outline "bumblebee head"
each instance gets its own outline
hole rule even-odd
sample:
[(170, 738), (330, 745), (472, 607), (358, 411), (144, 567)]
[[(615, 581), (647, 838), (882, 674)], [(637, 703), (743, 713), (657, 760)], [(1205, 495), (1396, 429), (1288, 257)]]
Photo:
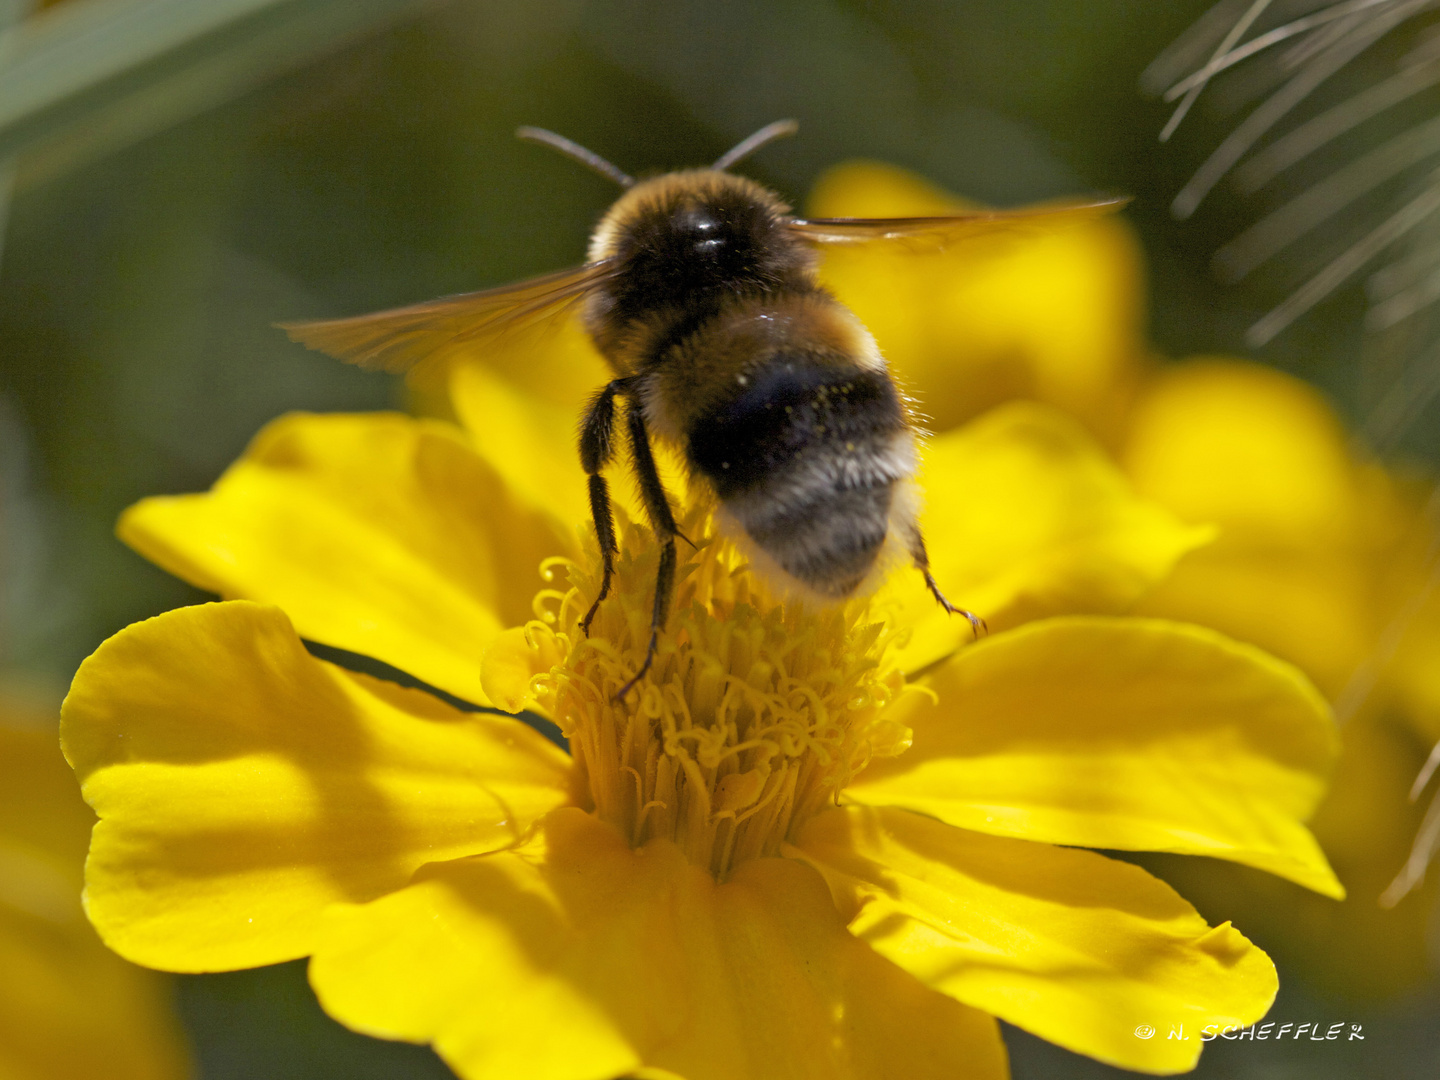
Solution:
[(591, 238), (587, 261), (613, 263), (616, 272), (589, 302), (590, 318), (614, 320), (619, 325), (663, 310), (708, 303), (725, 294), (746, 294), (791, 286), (813, 274), (815, 255), (788, 229), (790, 209), (773, 193), (753, 181), (728, 173), (729, 167), (772, 140), (794, 134), (798, 125), (789, 120), (769, 124), (730, 150), (709, 168), (674, 172), (639, 181), (583, 147), (544, 129), (522, 128), (517, 133), (521, 138), (550, 146), (617, 182), (626, 191), (602, 218)]
[(635, 184), (606, 214), (591, 239), (589, 260), (614, 259), (619, 267), (614, 295), (618, 315), (638, 314), (644, 307), (681, 302), (685, 297), (715, 292), (765, 290), (788, 282), (794, 272), (812, 267), (809, 249), (792, 237), (786, 228), (789, 208), (767, 189), (743, 177), (714, 170), (693, 170), (668, 174)]

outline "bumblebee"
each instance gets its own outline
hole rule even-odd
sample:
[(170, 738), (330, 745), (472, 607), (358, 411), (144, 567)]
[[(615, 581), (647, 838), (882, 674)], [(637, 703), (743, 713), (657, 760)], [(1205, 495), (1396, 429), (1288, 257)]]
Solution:
[(616, 376), (592, 396), (580, 425), (578, 446), (604, 570), (599, 591), (580, 625), (585, 633), (609, 591), (618, 550), (605, 471), (617, 454), (617, 427), (622, 428), (647, 516), (661, 547), (647, 653), (618, 699), (649, 671), (670, 605), (680, 533), (652, 454), (652, 439), (672, 446), (687, 464), (691, 481), (714, 494), (718, 529), (745, 549), (756, 570), (786, 591), (831, 604), (860, 594), (895, 557), (911, 561), (940, 605), (983, 631), (981, 618), (948, 602), (932, 575), (918, 522), (916, 422), (869, 331), (816, 280), (819, 249), (828, 244), (889, 242), (932, 251), (967, 235), (1091, 217), (1119, 205), (1113, 199), (1017, 211), (986, 211), (943, 217), (880, 219), (800, 219), (770, 190), (728, 170), (764, 144), (797, 131), (794, 121), (779, 121), (756, 132), (708, 167), (637, 180), (577, 144), (540, 128), (520, 128), (518, 137), (549, 145), (612, 179), (626, 190), (595, 228), (584, 265), (517, 284), (348, 319), (282, 324), (294, 341), (363, 366), (399, 373), (442, 364), (517, 326), (575, 313)]

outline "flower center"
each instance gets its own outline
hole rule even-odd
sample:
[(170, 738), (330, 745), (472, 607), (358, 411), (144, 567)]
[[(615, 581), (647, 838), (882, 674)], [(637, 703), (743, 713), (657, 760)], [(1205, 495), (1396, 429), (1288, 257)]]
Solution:
[[(681, 541), (675, 598), (650, 672), (620, 701), (615, 696), (640, 667), (648, 642), (659, 547), (647, 529), (625, 526), (614, 580), (586, 638), (576, 625), (600, 587), (599, 559), (592, 551), (587, 567), (553, 559), (569, 569), (570, 590), (544, 590), (535, 602), (565, 660), (534, 680), (533, 691), (567, 736), (598, 816), (619, 827), (636, 847), (655, 837), (675, 841), (692, 861), (722, 880), (743, 860), (773, 854), (809, 817), (834, 802), (837, 794), (874, 757), (898, 754), (910, 745), (910, 729), (881, 715), (906, 686), (900, 670), (883, 663), (893, 633), (864, 600), (826, 609), (773, 601), (731, 545), (714, 538), (699, 541), (694, 551)], [(706, 536), (708, 520), (693, 509), (680, 527), (687, 537)]]

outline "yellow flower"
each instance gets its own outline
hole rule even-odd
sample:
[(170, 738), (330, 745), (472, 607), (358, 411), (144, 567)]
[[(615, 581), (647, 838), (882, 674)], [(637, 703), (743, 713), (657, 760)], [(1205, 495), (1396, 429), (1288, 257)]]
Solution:
[(1440, 596), (1435, 595), (1434, 523), (1423, 513), (1427, 490), (1354, 458), (1340, 422), (1317, 392), (1292, 378), (1260, 367), (1222, 359), (1200, 359), (1157, 373), (1136, 405), (1122, 457), (1137, 486), (1187, 519), (1214, 521), (1221, 529), (1216, 544), (1188, 556), (1176, 573), (1139, 604), (1142, 612), (1203, 622), (1299, 664), (1341, 711), (1346, 748), (1332, 792), (1313, 823), (1353, 899), (1341, 908), (1262, 880), (1218, 873), (1213, 882), (1195, 882), (1194, 867), (1177, 867), (1172, 877), (1203, 898), (1215, 897), (1272, 937), (1303, 935), (1284, 955), (1292, 968), (1349, 993), (1390, 994), (1425, 977), (1427, 923), (1438, 894), (1433, 887), (1391, 912), (1376, 904), (1408, 858), (1423, 807), (1411, 806), (1406, 796), (1428, 747), (1440, 736), (1440, 695), (1435, 695), (1436, 644), (1440, 642)]
[[(1319, 798), (1335, 741), (1324, 703), (1295, 669), (1205, 629), (1115, 616), (1209, 534), (1136, 497), (1078, 425), (1044, 406), (1015, 404), (928, 444), (924, 526), (945, 587), (991, 617), (992, 635), (977, 644), (933, 610), (916, 573), (898, 574), (880, 595), (837, 612), (777, 606), (693, 507), (676, 603), (653, 672), (620, 704), (611, 697), (641, 657), (656, 551), (646, 530), (626, 526), (617, 584), (586, 640), (573, 622), (596, 585), (582, 486), (569, 443), (578, 406), (551, 383), (548, 400), (483, 366), (457, 368), (453, 404), (469, 430), (395, 415), (286, 417), (270, 425), (208, 494), (144, 500), (122, 518), (120, 534), (145, 555), (226, 601), (171, 612), (118, 633), (82, 665), (63, 708), (66, 751), (98, 815), (86, 877), (90, 915), (105, 941), (127, 958), (172, 971), (224, 970), (311, 955), (311, 981), (328, 1012), (363, 1033), (430, 1043), (464, 1077), (600, 1078), (634, 1074), (713, 1078), (1004, 1076), (996, 1016), (1100, 1060), (1161, 1074), (1193, 1067), (1206, 1024), (1246, 1024), (1264, 1014), (1277, 987), (1271, 962), (1227, 923), (1212, 928), (1168, 885), (1081, 846), (1205, 854), (1264, 869), (1332, 896), (1341, 891), (1303, 821)], [(301, 639), (377, 657), (462, 700), (512, 711), (526, 704), (561, 725), (575, 757), (499, 711), (474, 711), (318, 660)]]
[[(925, 402), (976, 379), (989, 401), (1009, 395), (1050, 401), (1082, 419), (1113, 452), (1138, 491), (1186, 521), (1216, 525), (1216, 541), (1189, 552), (1155, 590), (1140, 598), (1134, 612), (1209, 625), (1296, 664), (1343, 710), (1344, 749), (1329, 796), (1312, 822), (1351, 897), (1339, 906), (1271, 879), (1206, 864), (1166, 864), (1166, 876), (1279, 941), (1292, 968), (1351, 993), (1393, 993), (1425, 975), (1425, 927), (1436, 888), (1388, 913), (1375, 903), (1405, 861), (1420, 818), (1405, 796), (1429, 746), (1440, 738), (1440, 603), (1430, 486), (1388, 472), (1356, 456), (1341, 422), (1313, 387), (1270, 368), (1230, 358), (1198, 358), (1178, 364), (1154, 364), (1138, 342), (1140, 263), (1118, 220), (1057, 235), (1043, 244), (950, 252), (945, 265), (916, 266), (849, 248), (829, 278), (843, 300), (862, 310), (870, 297), (885, 297), (886, 319), (869, 314), (892, 365)], [(809, 210), (816, 215), (942, 213), (959, 203), (898, 170), (874, 165), (842, 166), (820, 182)], [(1035, 286), (981, 306), (1023, 269)], [(1068, 370), (1069, 384), (1047, 373)]]
[(187, 1074), (185, 1057), (160, 977), (124, 962), (103, 946), (81, 912), (81, 879), (86, 840), (94, 817), (81, 802), (56, 744), (54, 718), (11, 700), (0, 701), (0, 973), (0, 1075), (9, 1080), (78, 1080), (105, 1077), (117, 1080), (177, 1080)]

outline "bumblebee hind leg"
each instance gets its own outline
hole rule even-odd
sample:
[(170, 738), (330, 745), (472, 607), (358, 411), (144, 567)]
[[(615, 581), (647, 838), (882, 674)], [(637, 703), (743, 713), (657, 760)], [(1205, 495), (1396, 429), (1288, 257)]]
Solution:
[(970, 622), (975, 640), (989, 631), (984, 619), (972, 612), (954, 605), (946, 598), (939, 588), (930, 569), (927, 551), (922, 537), (917, 527), (911, 540), (910, 551), (915, 567), (922, 572), (926, 586), (939, 604), (950, 614), (958, 614), (963, 616)]
[(630, 442), (632, 460), (641, 495), (654, 532), (661, 545), (652, 612), (650, 635), (644, 660), (636, 673), (617, 693), (614, 700), (622, 700), (651, 668), (657, 649), (659, 635), (664, 626), (673, 591), (676, 567), (676, 552), (675, 539), (679, 534), (668, 498), (659, 477), (649, 442), (648, 433), (643, 414), (638, 404), (631, 399), (626, 410), (626, 420)]
[(595, 395), (582, 422), (579, 443), (582, 465), (588, 476), (590, 505), (602, 561), (602, 580), (599, 594), (579, 624), (586, 637), (600, 605), (610, 590), (618, 548), (606, 481), (601, 472), (613, 457), (614, 402), (617, 394), (623, 393), (628, 384), (628, 379), (617, 379), (609, 383)]

